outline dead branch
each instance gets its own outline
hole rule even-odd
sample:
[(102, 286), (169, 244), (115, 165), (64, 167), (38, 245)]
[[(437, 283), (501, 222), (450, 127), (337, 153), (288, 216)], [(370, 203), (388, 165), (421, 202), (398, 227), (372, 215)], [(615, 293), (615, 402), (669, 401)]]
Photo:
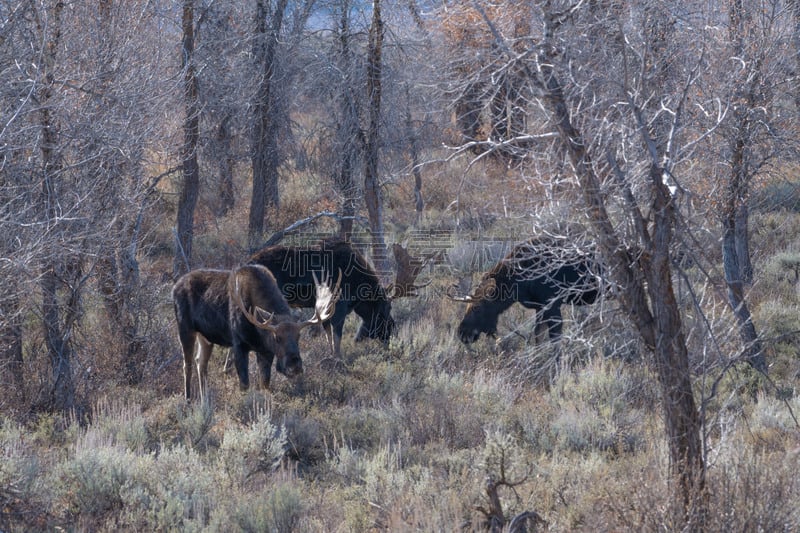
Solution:
[[(365, 227), (369, 227), (368, 222), (364, 217), (358, 216), (343, 216), (333, 212), (324, 211), (296, 221), (285, 228), (276, 232), (265, 241), (259, 248), (263, 248), (277, 244), (284, 239), (287, 234), (309, 225), (324, 217), (332, 218), (338, 222), (345, 220), (353, 220)], [(257, 250), (251, 250), (252, 253)]]

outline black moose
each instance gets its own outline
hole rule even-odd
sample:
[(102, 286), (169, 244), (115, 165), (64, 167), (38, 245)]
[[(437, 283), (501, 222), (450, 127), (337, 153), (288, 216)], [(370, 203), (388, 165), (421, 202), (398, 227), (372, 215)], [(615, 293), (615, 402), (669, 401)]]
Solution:
[(186, 400), (190, 398), (194, 351), (198, 347), (193, 363), (197, 366), (201, 401), (207, 396), (207, 365), (214, 344), (232, 348), (234, 362), (242, 389), (249, 388), (248, 355), (250, 351), (256, 352), (260, 376), (260, 386), (269, 387), (272, 362), (276, 358), (276, 370), (290, 378), (303, 372), (299, 346), (299, 334), (304, 327), (327, 320), (332, 315), (339, 289), (338, 285), (332, 289), (326, 284), (320, 284), (312, 274), (312, 282), (318, 295), (314, 317), (304, 322), (298, 322), (278, 287), (274, 277), (267, 268), (257, 265), (246, 265), (230, 271), (207, 269), (194, 270), (182, 276), (173, 286), (172, 294), (179, 335), (184, 357), (184, 379)]
[(422, 262), (409, 256), (401, 246), (396, 244), (393, 249), (399, 266), (395, 283), (386, 288), (382, 287), (378, 275), (365, 258), (349, 242), (335, 238), (328, 238), (313, 246), (297, 247), (278, 245), (267, 247), (255, 253), (248, 259), (248, 263), (263, 265), (271, 270), (287, 302), (293, 307), (314, 307), (317, 298), (311, 272), (321, 272), (325, 276), (331, 276), (333, 272), (339, 271), (343, 273), (339, 298), (335, 310), (329, 321), (323, 322), (334, 356), (341, 357), (340, 347), (343, 328), (346, 317), (350, 312), (355, 312), (362, 320), (356, 336), (356, 342), (370, 337), (387, 343), (395, 328), (395, 323), (391, 315), (391, 304), (393, 297), (416, 296), (419, 286), (413, 285), (413, 280), (422, 268)]
[(451, 298), (468, 304), (465, 315), (458, 327), (458, 335), (465, 344), (474, 343), (482, 333), (495, 337), (499, 315), (516, 302), (527, 308), (534, 309), (537, 314), (537, 325), (547, 329), (551, 341), (559, 338), (562, 330), (561, 304), (581, 305), (595, 303), (601, 291), (598, 265), (595, 261), (593, 252), (566, 246), (556, 238), (538, 237), (516, 245), (511, 251), (483, 276), (477, 288), (469, 296), (456, 296), (451, 293)]

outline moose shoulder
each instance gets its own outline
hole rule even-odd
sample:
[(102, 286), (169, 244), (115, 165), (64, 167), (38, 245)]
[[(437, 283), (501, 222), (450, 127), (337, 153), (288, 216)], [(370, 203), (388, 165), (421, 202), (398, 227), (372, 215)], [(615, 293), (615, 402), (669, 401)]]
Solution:
[(458, 329), (459, 338), (466, 344), (474, 343), (482, 333), (492, 337), (496, 334), (498, 317), (516, 302), (537, 312), (537, 323), (547, 328), (550, 339), (558, 339), (562, 330), (561, 305), (566, 304), (581, 305), (595, 303), (600, 293), (599, 267), (595, 261), (593, 251), (579, 249), (553, 238), (534, 238), (517, 245), (491, 269), (483, 275), (478, 287), (468, 296), (450, 296), (455, 300), (467, 303), (467, 309)]
[[(190, 398), (193, 365), (197, 365), (201, 399), (207, 396), (206, 378), (208, 361), (214, 344), (233, 348), (234, 361), (242, 390), (249, 387), (248, 364), (247, 356), (250, 351), (256, 352), (261, 386), (269, 387), (272, 362), (276, 359), (276, 369), (290, 378), (303, 372), (299, 348), (299, 335), (302, 327), (329, 319), (335, 305), (338, 286), (332, 290), (326, 285), (318, 285), (317, 290), (323, 297), (318, 299), (315, 316), (308, 321), (298, 322), (268, 269), (257, 265), (248, 265), (230, 271), (206, 269), (194, 270), (179, 278), (173, 287), (172, 294), (179, 336), (184, 356), (184, 381), (186, 399)], [(197, 348), (194, 364), (192, 358)]]

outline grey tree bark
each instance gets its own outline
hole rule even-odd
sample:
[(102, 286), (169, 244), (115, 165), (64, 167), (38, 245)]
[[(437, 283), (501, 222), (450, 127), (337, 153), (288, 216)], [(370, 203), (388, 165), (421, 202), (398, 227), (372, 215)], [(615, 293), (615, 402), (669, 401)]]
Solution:
[[(48, 356), (52, 372), (51, 393), (52, 406), (58, 409), (68, 410), (75, 404), (75, 388), (72, 375), (73, 349), (71, 342), (71, 329), (79, 313), (79, 281), (82, 276), (80, 262), (74, 258), (51, 252), (43, 257), (41, 264), (40, 288), (42, 296), (41, 319)], [(59, 126), (51, 108), (54, 98), (55, 75), (54, 71), (61, 42), (61, 19), (65, 3), (57, 1), (45, 6), (42, 11), (37, 11), (37, 27), (43, 39), (42, 62), (39, 81), (36, 90), (39, 107), (39, 124), (41, 131), (39, 150), (41, 161), (41, 190), (39, 206), (43, 224), (55, 224), (59, 217), (60, 190), (59, 186), (64, 168), (58, 149), (60, 145)], [(68, 305), (62, 305), (58, 298), (61, 291), (67, 299)]]
[[(587, 138), (572, 110), (581, 108), (584, 87), (574, 85), (569, 44), (581, 36), (571, 31), (592, 32), (580, 25), (582, 12), (566, 14), (545, 3), (541, 14), (543, 26), (530, 51), (534, 61), (525, 67), (528, 78), (537, 88), (539, 99), (559, 137), (561, 148), (568, 158), (578, 183), (584, 212), (596, 238), (604, 261), (617, 286), (619, 302), (647, 348), (652, 351), (654, 367), (660, 382), (671, 474), (677, 483), (677, 503), (684, 509), (686, 525), (695, 530), (703, 530), (705, 514), (705, 467), (701, 435), (701, 418), (694, 398), (687, 345), (682, 325), (680, 308), (673, 287), (671, 246), (679, 217), (674, 199), (664, 177), (670, 175), (676, 133), (681, 128), (679, 110), (685, 96), (668, 88), (677, 84), (669, 70), (673, 62), (665, 60), (673, 48), (669, 12), (646, 15), (645, 32), (656, 30), (656, 35), (646, 41), (648, 63), (637, 66), (645, 71), (636, 88), (648, 96), (641, 100), (622, 71), (623, 92), (619, 95), (604, 94), (604, 85), (591, 86), (588, 92), (596, 98), (615, 102), (624, 101), (625, 113), (604, 115), (607, 120), (619, 121), (619, 127), (635, 133), (638, 159), (634, 164), (643, 171), (640, 182), (650, 203), (646, 211), (640, 207), (642, 191), (634, 194), (627, 168), (615, 160), (613, 144), (606, 144)], [(481, 7), (476, 1), (475, 6), (491, 29), (497, 45), (502, 47), (510, 62), (518, 58)], [(615, 213), (626, 222), (614, 221), (608, 203), (616, 198), (607, 192), (612, 182), (624, 206)], [(652, 113), (648, 106), (651, 98), (662, 105), (675, 105), (676, 113)], [(634, 251), (627, 244), (623, 228), (632, 228), (637, 243)], [(624, 56), (614, 58), (617, 64), (627, 65), (628, 58), (623, 48), (615, 46)], [(584, 115), (579, 122), (588, 127), (602, 128)], [(614, 51), (603, 50), (609, 62)], [(618, 44), (626, 40), (611, 40)]]
[(253, 108), (253, 124), (251, 154), (253, 178), (248, 227), (248, 242), (250, 249), (256, 249), (263, 239), (265, 218), (267, 207), (276, 208), (280, 205), (278, 182), (278, 169), (280, 162), (277, 143), (279, 127), (276, 122), (275, 79), (277, 48), (288, 0), (278, 0), (273, 8), (268, 0), (257, 0), (256, 5), (256, 23), (253, 44), (253, 57), (258, 77), (258, 81)]
[(369, 103), (368, 120), (365, 143), (365, 171), (364, 182), (365, 200), (370, 225), (372, 252), (372, 259), (378, 273), (384, 278), (390, 274), (389, 259), (385, 242), (383, 214), (383, 200), (379, 172), (379, 160), (382, 81), (382, 59), (384, 32), (384, 24), (381, 13), (381, 0), (373, 0), (373, 8), (372, 21), (369, 32), (369, 40), (367, 64), (367, 94)]
[(183, 143), (180, 156), (182, 163), (182, 184), (178, 206), (176, 225), (176, 250), (173, 266), (173, 275), (175, 279), (192, 268), (192, 252), (194, 229), (194, 212), (199, 197), (200, 179), (197, 151), (199, 140), (198, 84), (194, 60), (195, 46), (195, 27), (194, 0), (184, 0), (182, 11), (182, 46), (181, 44), (185, 115), (183, 125)]
[(417, 136), (412, 113), (410, 96), (407, 84), (405, 90), (405, 126), (411, 166), (411, 170), (414, 180), (414, 189), (415, 226), (420, 224), (425, 203), (422, 190), (423, 190), (422, 174), (420, 168), (420, 161)]
[(729, 32), (733, 55), (745, 61), (746, 65), (731, 97), (733, 103), (732, 118), (733, 122), (731, 139), (729, 139), (731, 156), (730, 173), (722, 209), (721, 220), (723, 228), (722, 255), (729, 302), (738, 323), (739, 333), (745, 348), (745, 357), (752, 366), (763, 373), (767, 372), (764, 350), (753, 321), (746, 298), (745, 288), (753, 282), (753, 268), (750, 257), (748, 224), (749, 216), (749, 186), (754, 170), (748, 156), (753, 140), (753, 130), (759, 127), (750, 123), (755, 108), (762, 106), (766, 102), (758, 101), (758, 94), (763, 92), (759, 58), (752, 56), (747, 49), (748, 28), (751, 23), (748, 9), (742, 0), (731, 0), (729, 6)]
[(337, 69), (339, 74), (338, 85), (338, 114), (333, 143), (333, 156), (336, 160), (334, 181), (341, 197), (341, 216), (338, 232), (340, 238), (347, 240), (351, 237), (358, 203), (359, 189), (356, 179), (359, 167), (363, 159), (365, 144), (364, 134), (361, 129), (359, 115), (359, 104), (353, 81), (356, 70), (354, 65), (350, 21), (351, 2), (343, 0), (340, 6), (339, 20), (336, 26), (338, 34), (336, 56), (338, 60)]

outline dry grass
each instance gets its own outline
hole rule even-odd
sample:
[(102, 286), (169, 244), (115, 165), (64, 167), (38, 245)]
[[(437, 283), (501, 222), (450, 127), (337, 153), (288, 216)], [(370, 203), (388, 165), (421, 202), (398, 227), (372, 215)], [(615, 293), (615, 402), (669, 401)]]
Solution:
[[(497, 489), (506, 519), (533, 509), (548, 521), (550, 531), (672, 530), (680, 526), (680, 511), (670, 508), (665, 449), (653, 377), (642, 364), (595, 354), (558, 371), (548, 384), (520, 376), (519, 366), (540, 347), (523, 347), (515, 353), (499, 352), (483, 342), (475, 350), (466, 350), (433, 322), (456, 319), (458, 308), (450, 301), (428, 301), (386, 349), (376, 343), (344, 341), (345, 365), (329, 368), (324, 336), (304, 338), (307, 373), (298, 383), (276, 375), (272, 392), (240, 393), (234, 379), (222, 373), (223, 352), (215, 353), (210, 378), (212, 406), (186, 405), (180, 396), (180, 362), (169, 364), (171, 385), (155, 396), (116, 389), (96, 400), (86, 420), (44, 417), (34, 426), (21, 426), (7, 418), (0, 428), (2, 529), (11, 531), (66, 526), (97, 531), (140, 529), (162, 530), (395, 531), (483, 530), (488, 507), (486, 478), (508, 480)], [(712, 531), (791, 530), (800, 526), (797, 508), (800, 438), (787, 407), (800, 411), (797, 399), (788, 404), (764, 395), (757, 402), (743, 397), (736, 408), (709, 414), (709, 487)], [(564, 346), (569, 351), (591, 341), (570, 330)], [(401, 315), (413, 313), (414, 302), (403, 302)]]
[[(294, 382), (275, 374), (271, 391), (239, 392), (235, 377), (223, 375), (224, 350), (216, 349), (209, 370), (210, 405), (186, 404), (182, 397), (182, 368), (159, 250), (168, 250), (169, 232), (153, 229), (153, 252), (142, 272), (150, 290), (139, 302), (147, 321), (141, 386), (121, 386), (113, 336), (102, 328), (101, 312), (88, 313), (77, 357), (84, 410), (63, 417), (33, 412), (19, 417), (7, 398), (0, 426), (0, 531), (78, 530), (229, 531), (485, 531), (490, 503), (486, 480), (505, 481), (495, 487), (504, 519), (533, 510), (546, 520), (550, 531), (669, 531), (681, 529), (682, 510), (672, 508), (658, 386), (647, 365), (646, 355), (612, 302), (586, 309), (565, 309), (565, 334), (559, 347), (532, 343), (530, 313), (515, 309), (502, 316), (500, 344), (483, 339), (467, 349), (455, 338), (454, 329), (464, 309), (442, 296), (449, 284), (492, 261), (467, 235), (488, 232), (505, 207), (502, 197), (488, 198), (481, 188), (464, 187), (460, 211), (451, 206), (462, 181), (488, 169), (450, 169), (427, 182), (429, 209), (422, 227), (447, 230), (454, 263), (433, 272), (434, 282), (420, 297), (393, 303), (399, 330), (387, 347), (375, 342), (354, 343), (356, 319), (347, 319), (342, 361), (332, 365), (324, 336), (304, 332), (302, 348), (306, 374)], [(707, 397), (721, 366), (709, 363), (703, 350), (709, 345), (689, 300), (686, 307), (693, 361), (697, 361), (697, 391), (705, 403), (709, 531), (792, 531), (800, 529), (800, 431), (794, 418), (800, 411), (797, 394), (800, 295), (778, 254), (792, 252), (800, 239), (800, 219), (787, 215), (780, 221), (781, 237), (767, 237), (776, 217), (754, 216), (757, 249), (757, 284), (751, 295), (755, 320), (768, 341), (772, 379), (780, 386), (780, 399), (739, 366), (720, 380), (715, 398)], [(201, 220), (197, 243), (198, 261), (206, 266), (228, 266), (242, 257), (247, 209), (240, 204), (222, 220)], [(284, 184), (284, 208), (274, 219), (275, 228), (327, 208), (325, 184), (303, 182), (299, 173)], [(402, 237), (408, 230), (407, 189), (389, 188), (394, 233)], [(698, 290), (711, 326), (721, 331), (727, 327), (723, 302)], [(517, 235), (532, 223), (522, 218), (494, 226), (496, 235)], [(508, 198), (530, 206), (537, 189), (522, 189)], [(31, 356), (27, 375), (45, 375), (47, 363)], [(32, 381), (23, 399), (32, 403), (42, 385)], [(25, 353), (43, 349), (34, 336)], [(310, 187), (318, 201), (313, 204), (303, 201)]]

